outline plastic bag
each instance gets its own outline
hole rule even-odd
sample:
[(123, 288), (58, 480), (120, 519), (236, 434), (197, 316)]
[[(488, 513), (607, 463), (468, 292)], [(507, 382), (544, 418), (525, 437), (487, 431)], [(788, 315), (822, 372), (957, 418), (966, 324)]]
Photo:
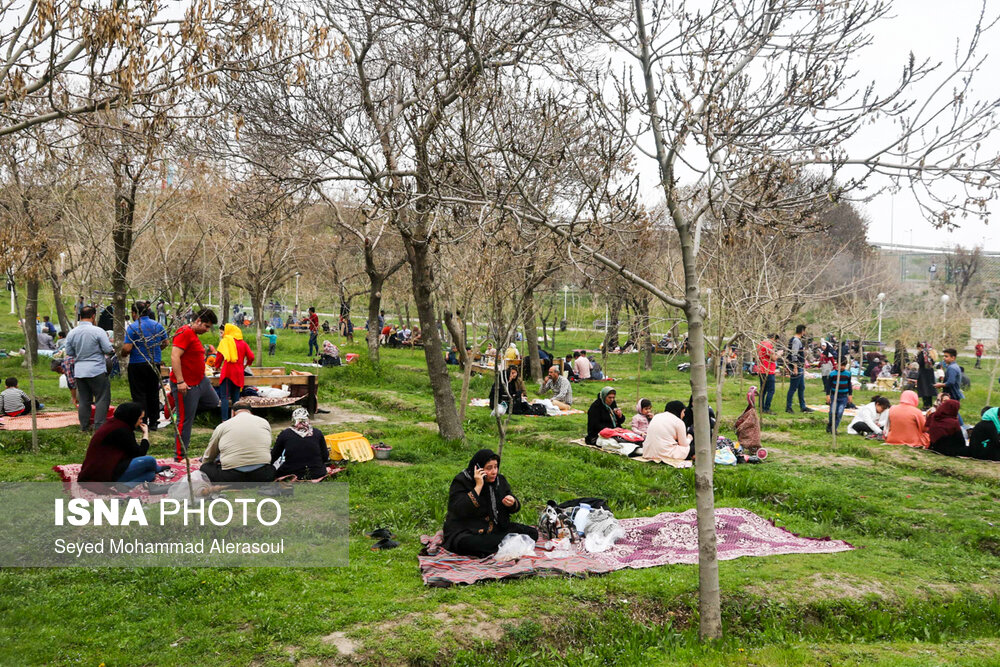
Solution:
[(586, 534), (584, 542), (586, 550), (591, 553), (597, 553), (605, 551), (625, 535), (624, 531), (617, 520), (610, 511), (599, 509), (591, 510), (588, 518)]
[(715, 456), (715, 464), (720, 465), (736, 465), (737, 463), (736, 457), (732, 450), (728, 447), (717, 449)]
[[(212, 483), (205, 473), (198, 470), (190, 472), (191, 489), (189, 489), (187, 476), (182, 477), (178, 480), (170, 485), (166, 497), (177, 500), (195, 500), (199, 498), (207, 497), (211, 493)], [(193, 489), (194, 498), (189, 495)]]
[(516, 533), (510, 533), (503, 538), (495, 555), (495, 560), (502, 562), (514, 560), (527, 556), (534, 555), (535, 549), (535, 542), (527, 535)]
[(59, 378), (59, 388), (64, 389), (68, 389), (68, 381), (66, 376), (64, 375), (60, 375)]
[(546, 413), (550, 416), (558, 416), (561, 414), (561, 410), (552, 403), (550, 399), (540, 399), (536, 400), (535, 404), (542, 405), (545, 407)]
[(501, 401), (491, 412), (491, 416), (495, 417), (504, 415), (507, 411), (507, 405), (506, 401)]
[(563, 538), (551, 542), (552, 546), (551, 550), (545, 553), (545, 557), (555, 559), (560, 559), (569, 557), (575, 554), (572, 548), (571, 541), (567, 538)]

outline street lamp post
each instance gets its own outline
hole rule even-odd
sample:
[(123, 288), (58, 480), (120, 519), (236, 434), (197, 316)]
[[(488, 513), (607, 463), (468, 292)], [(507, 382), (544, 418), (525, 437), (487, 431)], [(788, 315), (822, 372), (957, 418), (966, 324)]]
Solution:
[(295, 307), (298, 311), (299, 303), (299, 279), (301, 274), (298, 272), (296, 272), (295, 277)]
[(879, 303), (878, 312), (878, 342), (882, 344), (882, 321), (884, 306), (884, 301), (886, 296), (884, 293), (880, 293), (876, 296)]
[(946, 343), (946, 338), (947, 334), (946, 330), (947, 314), (947, 305), (950, 298), (946, 293), (941, 296), (941, 301), (943, 308), (942, 331), (942, 344)]

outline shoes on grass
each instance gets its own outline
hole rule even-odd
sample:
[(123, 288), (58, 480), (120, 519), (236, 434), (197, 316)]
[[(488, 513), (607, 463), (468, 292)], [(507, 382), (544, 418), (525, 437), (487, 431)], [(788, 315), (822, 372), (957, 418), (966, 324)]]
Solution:
[(801, 409), (802, 414), (803, 413), (811, 413), (816, 412), (814, 409), (807, 407)]
[(388, 538), (380, 540), (372, 545), (371, 550), (373, 551), (391, 549), (395, 548), (399, 546), (399, 542), (393, 540)]
[(378, 528), (366, 534), (370, 538), (379, 540), (392, 538), (394, 535), (389, 528)]

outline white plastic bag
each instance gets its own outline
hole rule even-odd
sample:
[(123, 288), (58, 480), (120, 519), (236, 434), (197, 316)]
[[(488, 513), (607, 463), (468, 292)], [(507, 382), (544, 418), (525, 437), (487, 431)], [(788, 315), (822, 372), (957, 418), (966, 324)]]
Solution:
[(553, 559), (560, 559), (569, 557), (575, 554), (569, 538), (562, 538), (552, 542), (552, 547), (551, 551), (546, 552), (545, 557)]
[(491, 412), (491, 416), (495, 417), (499, 416), (503, 416), (507, 411), (507, 405), (506, 401), (501, 401)]
[(589, 515), (585, 540), (584, 541), (586, 550), (591, 553), (599, 553), (607, 550), (618, 540), (622, 538), (625, 534), (618, 521), (609, 510), (595, 509)]
[(510, 533), (503, 538), (495, 555), (495, 560), (502, 562), (514, 560), (527, 556), (534, 555), (535, 549), (535, 542), (527, 535), (516, 533)]
[(729, 447), (724, 447), (716, 451), (714, 462), (718, 465), (736, 465), (737, 461), (735, 455)]
[(212, 482), (207, 475), (199, 470), (195, 470), (190, 473), (191, 490), (193, 490), (194, 498), (189, 495), (189, 488), (187, 476), (182, 477), (178, 480), (170, 485), (167, 493), (167, 497), (177, 500), (188, 500), (190, 501), (205, 497), (209, 494), (212, 486)]
[(585, 534), (590, 514), (592, 509), (588, 504), (582, 503), (572, 510), (571, 517), (578, 533), (582, 535)]
[(561, 414), (561, 410), (553, 404), (550, 399), (539, 399), (533, 402), (536, 404), (544, 405), (548, 416), (558, 416)]
[(59, 388), (64, 389), (68, 389), (68, 381), (66, 376), (64, 375), (60, 375), (59, 378)]

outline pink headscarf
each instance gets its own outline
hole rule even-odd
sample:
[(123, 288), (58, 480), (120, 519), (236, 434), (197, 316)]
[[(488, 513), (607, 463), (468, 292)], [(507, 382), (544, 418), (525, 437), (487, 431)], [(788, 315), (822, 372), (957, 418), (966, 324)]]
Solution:
[(918, 396), (915, 392), (911, 390), (903, 391), (900, 398), (900, 404), (904, 404), (912, 406), (917, 408), (919, 400)]

